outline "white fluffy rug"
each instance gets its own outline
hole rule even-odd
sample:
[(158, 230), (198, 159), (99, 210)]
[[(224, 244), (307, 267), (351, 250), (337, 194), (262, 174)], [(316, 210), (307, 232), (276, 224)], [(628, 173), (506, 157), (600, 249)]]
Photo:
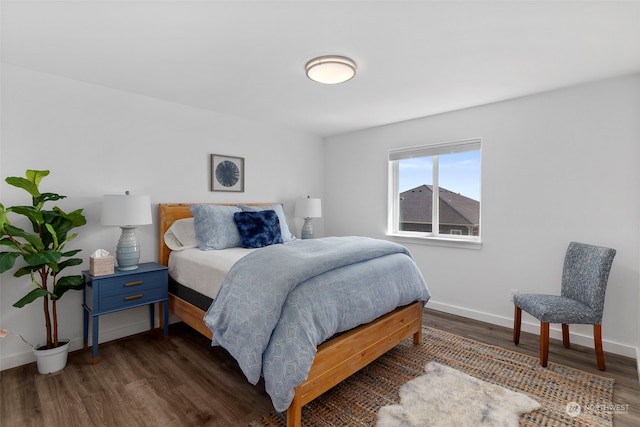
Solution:
[(430, 361), (426, 366), (426, 374), (404, 384), (399, 391), (401, 400), (400, 405), (392, 405), (379, 408), (377, 427), (438, 426), (519, 426), (519, 415), (541, 408), (540, 404), (526, 395), (480, 380), (447, 366)]

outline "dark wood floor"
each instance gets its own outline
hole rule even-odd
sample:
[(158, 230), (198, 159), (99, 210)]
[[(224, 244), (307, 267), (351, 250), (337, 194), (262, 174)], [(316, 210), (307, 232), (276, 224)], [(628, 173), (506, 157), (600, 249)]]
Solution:
[[(256, 386), (248, 384), (233, 359), (223, 349), (210, 347), (207, 339), (180, 323), (170, 326), (170, 338), (166, 341), (157, 330), (100, 345), (100, 364), (90, 365), (91, 356), (89, 350), (70, 353), (69, 365), (62, 372), (44, 376), (38, 374), (34, 363), (0, 372), (1, 397), (0, 426), (221, 426), (244, 425), (273, 409), (261, 383)], [(537, 356), (538, 352), (538, 336), (522, 333), (520, 346), (512, 345), (512, 330), (431, 310), (426, 310), (424, 320), (426, 325), (480, 341)], [(629, 408), (614, 417), (615, 426), (640, 426), (640, 385), (635, 360), (607, 353), (606, 358), (608, 370), (603, 374), (616, 379), (614, 402)], [(550, 350), (550, 361), (598, 374), (593, 349), (580, 347), (566, 349), (554, 340)]]

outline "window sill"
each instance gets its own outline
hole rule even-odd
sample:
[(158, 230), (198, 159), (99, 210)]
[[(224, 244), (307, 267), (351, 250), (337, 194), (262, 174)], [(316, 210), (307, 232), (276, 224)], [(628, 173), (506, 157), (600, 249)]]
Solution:
[(479, 240), (466, 240), (460, 239), (439, 237), (423, 236), (418, 236), (414, 235), (397, 233), (398, 234), (386, 234), (386, 236), (395, 241), (406, 243), (418, 244), (436, 246), (468, 249), (477, 250), (481, 249), (483, 243)]

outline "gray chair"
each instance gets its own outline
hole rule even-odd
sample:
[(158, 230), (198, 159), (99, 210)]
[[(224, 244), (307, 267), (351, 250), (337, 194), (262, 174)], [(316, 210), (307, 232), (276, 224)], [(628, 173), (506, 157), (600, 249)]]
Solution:
[(532, 315), (540, 321), (540, 363), (543, 367), (547, 367), (549, 346), (549, 323), (562, 323), (563, 347), (570, 347), (569, 334), (569, 324), (594, 324), (594, 342), (598, 368), (602, 371), (606, 370), (603, 351), (601, 327), (607, 282), (613, 259), (616, 253), (615, 249), (571, 242), (565, 255), (561, 286), (561, 296), (537, 294), (519, 294), (514, 296), (513, 301), (515, 306), (513, 343), (518, 344), (520, 336), (522, 310)]

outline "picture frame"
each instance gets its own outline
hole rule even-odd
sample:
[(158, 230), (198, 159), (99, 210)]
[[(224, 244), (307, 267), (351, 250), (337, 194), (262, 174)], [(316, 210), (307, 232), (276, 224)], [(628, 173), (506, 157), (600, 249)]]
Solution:
[(244, 158), (232, 156), (216, 154), (210, 154), (211, 184), (211, 191), (236, 192), (244, 192)]

